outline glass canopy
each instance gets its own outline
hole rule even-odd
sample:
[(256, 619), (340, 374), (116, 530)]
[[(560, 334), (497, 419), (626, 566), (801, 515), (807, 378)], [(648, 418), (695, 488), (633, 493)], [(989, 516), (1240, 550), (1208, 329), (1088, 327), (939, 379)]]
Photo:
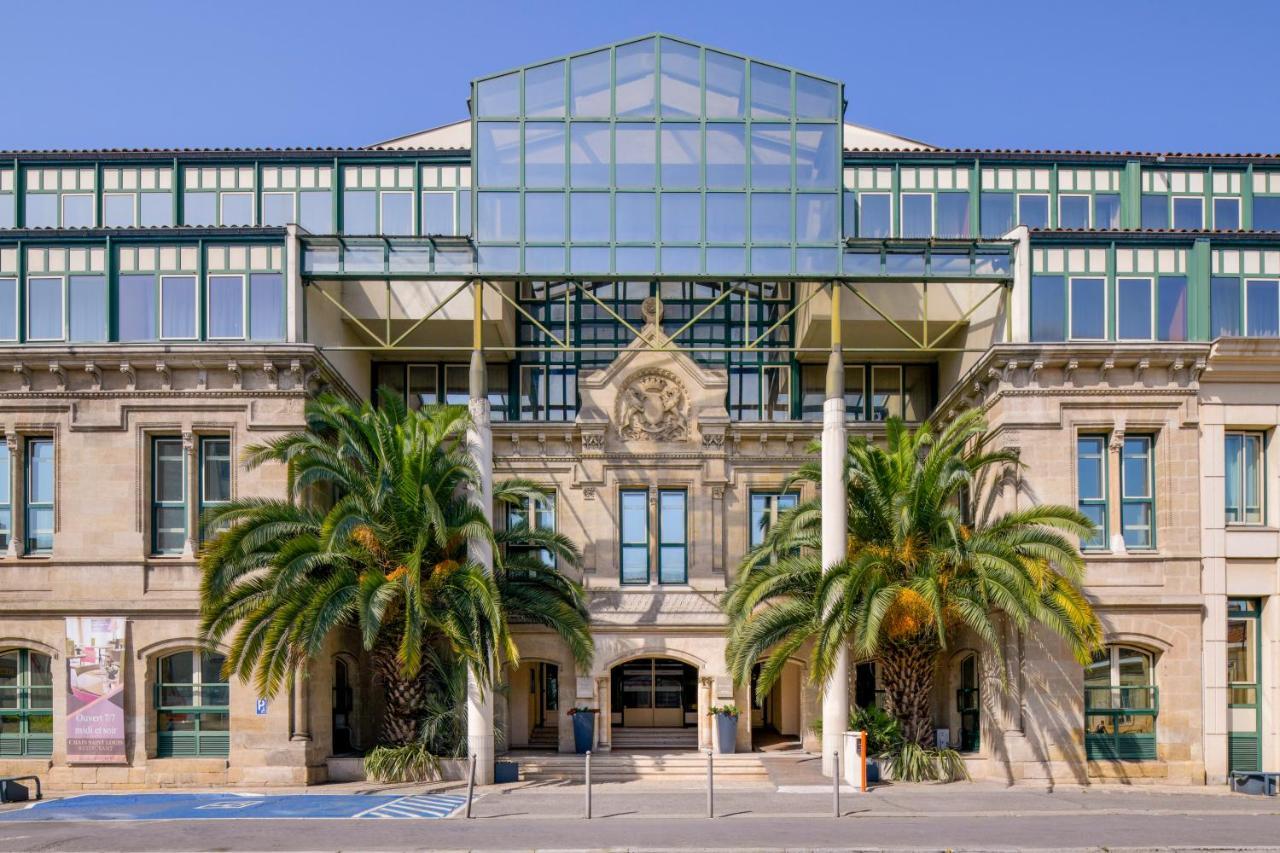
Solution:
[(842, 119), (844, 103), (841, 83), (658, 34), (473, 81), (473, 163), (475, 235), (481, 272), (523, 274), (828, 275), (840, 272)]

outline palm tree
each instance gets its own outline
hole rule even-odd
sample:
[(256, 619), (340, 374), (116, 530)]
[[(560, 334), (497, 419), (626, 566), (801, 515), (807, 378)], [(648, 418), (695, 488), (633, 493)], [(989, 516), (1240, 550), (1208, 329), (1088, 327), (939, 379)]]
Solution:
[[(838, 650), (848, 647), (856, 658), (878, 662), (890, 710), (900, 721), (904, 740), (926, 748), (933, 746), (932, 703), (934, 674), (941, 655), (966, 628), (998, 659), (1001, 653), (996, 614), (1001, 614), (1022, 631), (1037, 622), (1065, 638), (1077, 659), (1086, 664), (1101, 641), (1101, 626), (1080, 588), (1085, 568), (1076, 543), (1094, 530), (1089, 520), (1071, 507), (1042, 505), (969, 521), (961, 507), (1017, 458), (1012, 452), (990, 449), (990, 435), (979, 411), (964, 414), (938, 432), (926, 425), (913, 432), (891, 418), (883, 447), (859, 436), (849, 440), (845, 461), (848, 513), (848, 556), (824, 574), (820, 556), (820, 500), (814, 499), (783, 513), (760, 545), (747, 555), (723, 602), (730, 619), (729, 665), (736, 678), (745, 684), (756, 661), (763, 661), (758, 690), (763, 696), (778, 678), (787, 659), (808, 647), (812, 679), (822, 685), (829, 680)], [(821, 465), (814, 461), (797, 470), (788, 483), (821, 483)]]
[[(378, 408), (325, 394), (306, 404), (306, 429), (246, 448), (244, 462), (251, 469), (272, 461), (287, 466), (287, 496), (282, 499), (242, 498), (211, 510), (202, 521), (208, 529), (220, 530), (201, 553), (202, 638), (213, 644), (230, 637), (226, 668), (269, 698), (291, 679), (302, 662), (319, 654), (333, 631), (356, 628), (387, 694), (381, 741), (398, 746), (416, 738), (426, 685), (420, 674), (423, 658), (436, 643), (463, 660), (482, 685), (493, 684), (501, 661), (514, 664), (519, 657), (508, 626), (514, 619), (547, 626), (562, 636), (580, 665), (589, 665), (592, 648), (583, 591), (577, 583), (537, 560), (496, 549), (492, 575), (469, 555), (469, 543), (523, 541), (546, 550), (571, 567), (580, 557), (572, 542), (554, 532), (522, 529), (496, 534), (473, 498), (480, 478), (465, 446), (469, 418), (463, 407), (445, 406), (409, 411), (400, 396), (383, 390)], [(497, 501), (525, 500), (541, 492), (529, 482), (512, 480), (494, 487)]]

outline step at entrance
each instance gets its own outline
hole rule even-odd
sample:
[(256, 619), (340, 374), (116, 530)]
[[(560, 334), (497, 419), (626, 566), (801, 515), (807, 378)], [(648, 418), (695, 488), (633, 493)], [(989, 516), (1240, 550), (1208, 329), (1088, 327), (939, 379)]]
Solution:
[[(706, 783), (707, 756), (697, 752), (664, 753), (659, 751), (627, 752), (618, 751), (592, 755), (592, 783), (648, 781)], [(550, 782), (583, 783), (584, 759), (580, 754), (511, 753), (508, 758), (519, 763), (519, 780), (530, 782)], [(766, 768), (758, 756), (751, 753), (716, 755), (714, 761), (714, 773), (718, 783), (768, 783), (770, 779)]]
[(653, 749), (674, 752), (681, 750), (695, 750), (697, 746), (697, 729), (692, 727), (684, 728), (636, 728), (614, 727), (611, 733), (612, 749), (619, 750)]
[(559, 745), (559, 734), (557, 728), (550, 726), (540, 726), (534, 728), (529, 735), (528, 748), (533, 749), (545, 749), (556, 750)]

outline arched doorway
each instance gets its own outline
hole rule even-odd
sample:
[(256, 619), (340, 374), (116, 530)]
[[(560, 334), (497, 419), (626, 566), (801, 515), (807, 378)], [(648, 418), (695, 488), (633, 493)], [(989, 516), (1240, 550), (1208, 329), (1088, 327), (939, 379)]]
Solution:
[(612, 668), (610, 672), (612, 725), (615, 746), (642, 748), (649, 746), (696, 746), (698, 719), (698, 671), (696, 667), (678, 660), (659, 657), (648, 657), (627, 661)]
[(757, 751), (771, 751), (785, 749), (799, 748), (801, 743), (801, 697), (802, 667), (798, 662), (788, 661), (779, 677), (766, 695), (762, 697), (758, 692), (761, 664), (757, 664), (753, 667), (750, 686), (751, 710), (752, 746)]
[(354, 693), (351, 667), (347, 660), (340, 657), (334, 660), (331, 719), (332, 733), (332, 754), (336, 756), (348, 755), (356, 752), (352, 716), (354, 709)]

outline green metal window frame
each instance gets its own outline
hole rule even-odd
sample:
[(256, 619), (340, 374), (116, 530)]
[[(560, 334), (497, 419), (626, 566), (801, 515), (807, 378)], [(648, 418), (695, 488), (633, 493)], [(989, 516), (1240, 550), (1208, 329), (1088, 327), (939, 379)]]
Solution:
[[(683, 488), (662, 488), (658, 490), (656, 551), (658, 570), (658, 583), (666, 585), (682, 585), (688, 583), (689, 519), (689, 499), (688, 490)], [(676, 499), (680, 500), (681, 514), (681, 523), (678, 531), (670, 530), (663, 522), (667, 503)], [(668, 573), (667, 552), (679, 551), (678, 575), (673, 571)]]
[[(223, 655), (187, 650), (164, 656), (157, 660), (157, 672), (155, 690), (155, 703), (157, 726), (157, 757), (225, 757), (229, 755), (230, 735), (229, 683), (225, 681), (203, 682), (203, 671), (207, 660), (223, 661)], [(182, 655), (192, 656), (192, 682), (165, 682), (161, 680), (164, 661)], [(192, 731), (168, 731), (161, 729), (161, 720), (165, 714), (191, 715), (192, 719)], [(190, 691), (191, 704), (167, 702), (166, 690)], [(206, 701), (207, 695), (218, 696), (216, 691), (229, 698), (226, 704)], [(209, 727), (212, 720), (220, 715), (226, 718), (226, 728)]]
[[(14, 655), (16, 682), (11, 686), (0, 685), (0, 758), (50, 757), (53, 750), (53, 696), (52, 663), (50, 656), (25, 648), (0, 650), (0, 656)], [(44, 661), (43, 670), (49, 673), (49, 683), (45, 685), (33, 684), (33, 659)]]
[[(151, 438), (151, 554), (163, 556), (181, 555), (188, 534), (187, 525), (187, 456), (182, 436), (157, 436)], [(166, 499), (161, 496), (161, 467), (162, 459), (174, 460), (175, 456), (181, 470), (180, 490), (182, 496), (177, 500), (170, 498)], [(180, 510), (182, 523), (180, 528), (161, 528), (161, 520), (165, 510)], [(162, 534), (180, 533), (179, 545), (167, 548), (161, 546)]]
[[(978, 666), (978, 657), (976, 653), (970, 653), (960, 662), (959, 671), (961, 686), (956, 689), (956, 709), (961, 721), (960, 732), (957, 745), (958, 751), (966, 753), (978, 753), (981, 748), (981, 716), (980, 689), (981, 675)], [(973, 678), (972, 685), (965, 687), (966, 669), (970, 665)]]
[[(200, 537), (202, 541), (225, 527), (214, 529), (207, 529), (203, 521), (206, 511), (229, 503), (234, 477), (234, 468), (231, 450), (231, 435), (201, 435), (199, 439), (198, 451), (199, 455), (197, 479), (198, 497), (198, 516), (200, 520)], [(207, 494), (208, 466), (210, 462), (222, 464), (224, 460), (227, 468), (227, 499), (210, 499)]]
[[(1228, 600), (1228, 643), (1230, 643), (1230, 622), (1247, 620), (1253, 623), (1251, 632), (1254, 656), (1253, 672), (1255, 680), (1247, 682), (1232, 681), (1228, 670), (1227, 696), (1228, 700), (1228, 771), (1260, 771), (1263, 767), (1262, 708), (1262, 692), (1264, 688), (1263, 670), (1261, 600), (1233, 598)], [(1230, 729), (1230, 720), (1235, 710), (1254, 711), (1254, 728), (1252, 732), (1235, 732)], [(1250, 695), (1253, 701), (1236, 701)]]
[[(652, 557), (650, 533), (649, 489), (623, 488), (618, 491), (619, 501), (618, 521), (619, 533), (619, 582), (624, 585), (646, 585), (650, 583), (652, 571)], [(638, 498), (642, 502), (643, 510), (638, 516), (643, 520), (643, 531), (631, 531), (627, 529), (626, 503), (629, 498)], [(627, 579), (625, 566), (627, 554), (644, 554), (644, 575), (642, 579), (638, 577)]]
[[(1089, 515), (1088, 509), (1092, 507), (1100, 508), (1102, 521), (1093, 538), (1081, 542), (1081, 550), (1109, 550), (1109, 467), (1108, 438), (1107, 434), (1091, 433), (1080, 433), (1076, 440), (1076, 477), (1077, 507), (1082, 513)], [(1097, 461), (1101, 495), (1085, 496), (1080, 494), (1080, 477), (1081, 465), (1086, 461)], [(1084, 455), (1086, 443), (1096, 446), (1096, 451), (1090, 449), (1088, 457)]]
[[(55, 500), (53, 496), (48, 501), (37, 501), (32, 499), (33, 490), (32, 485), (33, 464), (35, 449), (47, 446), (50, 451), (50, 463), (53, 467), (53, 489), (56, 496), (57, 464), (55, 447), (52, 437), (30, 437), (25, 442), (24, 464), (25, 468), (24, 481), (24, 553), (46, 555), (52, 552), (52, 541), (56, 525), (52, 519), (55, 508)], [(38, 547), (38, 540), (32, 535), (36, 528), (34, 521), (35, 514), (42, 511), (49, 511), (51, 518), (51, 525), (49, 530), (50, 542), (49, 547)]]
[[(1263, 525), (1266, 518), (1266, 459), (1265, 455), (1266, 433), (1261, 431), (1239, 430), (1227, 430), (1224, 435), (1224, 459), (1225, 521), (1228, 526)], [(1239, 475), (1237, 494), (1233, 495), (1229, 480), (1225, 475), (1226, 468), (1232, 461), (1233, 456)], [(1256, 497), (1256, 504), (1249, 506), (1248, 497), (1250, 480)]]
[[(1131, 435), (1125, 434), (1120, 454), (1121, 478), (1120, 489), (1121, 525), (1127, 549), (1146, 550), (1154, 550), (1157, 546), (1157, 526), (1155, 498), (1156, 477), (1154, 452), (1155, 448), (1154, 436), (1145, 434)], [(1145, 507), (1150, 521), (1148, 534), (1145, 540), (1130, 542), (1129, 535), (1130, 526), (1125, 521), (1125, 510), (1130, 507)], [(1125, 474), (1127, 460), (1137, 457), (1146, 457), (1146, 472), (1143, 478), (1146, 494), (1129, 494), (1130, 483)], [(1145, 447), (1145, 452), (1140, 453), (1135, 450), (1131, 452), (1130, 443)], [(1141, 530), (1140, 526), (1132, 529)]]
[[(1108, 659), (1109, 685), (1084, 686), (1084, 722), (1086, 757), (1090, 760), (1148, 761), (1157, 759), (1157, 722), (1160, 708), (1158, 687), (1154, 684), (1155, 658), (1149, 651), (1128, 645), (1110, 644), (1095, 656), (1095, 662)], [(1121, 652), (1141, 655), (1147, 662), (1153, 683), (1144, 685), (1120, 685), (1118, 679), (1118, 663)], [(1122, 731), (1126, 721), (1137, 718), (1151, 718), (1150, 731)], [(1090, 725), (1106, 727), (1109, 719), (1110, 731), (1092, 731)]]
[(749, 533), (748, 544), (751, 549), (763, 543), (766, 533), (777, 521), (780, 514), (797, 506), (799, 502), (799, 493), (794, 490), (786, 491), (753, 489), (749, 493)]
[[(531, 530), (545, 530), (554, 533), (557, 528), (557, 494), (555, 490), (547, 489), (543, 497), (530, 497), (522, 505), (506, 504), (506, 529), (511, 530), (527, 525)], [(539, 557), (544, 565), (554, 568), (558, 567), (558, 561), (553, 553), (545, 549), (520, 548), (524, 551), (537, 550)]]
[[(400, 395), (408, 408), (415, 409), (425, 405), (467, 405), (469, 401), (469, 364), (465, 362), (439, 362), (423, 361), (401, 362), (376, 361), (371, 364), (371, 387), (374, 391), (373, 403), (379, 405), (378, 390), (385, 387)], [(509, 392), (511, 363), (490, 361), (486, 363), (487, 393), (491, 408), (491, 420), (495, 422), (513, 421), (511, 396)], [(433, 399), (421, 399), (423, 392), (415, 393), (413, 379), (415, 375), (434, 376), (436, 389), (428, 395)], [(464, 375), (463, 390), (452, 399), (448, 389), (448, 377), (451, 372), (460, 372)]]

